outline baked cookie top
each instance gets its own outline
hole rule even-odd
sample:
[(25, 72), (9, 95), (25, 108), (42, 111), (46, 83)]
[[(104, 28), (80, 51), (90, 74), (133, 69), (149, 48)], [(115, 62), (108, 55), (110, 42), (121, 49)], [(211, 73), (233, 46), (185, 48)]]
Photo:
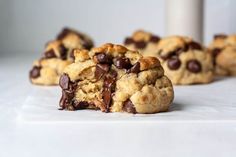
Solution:
[(94, 45), (92, 40), (89, 36), (85, 34), (70, 28), (66, 28), (68, 27), (65, 28), (58, 34), (56, 39), (59, 40), (61, 40), (63, 44), (68, 45), (70, 48), (70, 44), (73, 48), (73, 41), (76, 41), (80, 43), (81, 44), (81, 48), (90, 50)]
[(205, 48), (200, 44), (192, 40), (191, 38), (183, 36), (171, 36), (169, 37), (164, 38), (159, 42), (158, 46), (158, 50), (157, 55), (164, 60), (165, 60), (172, 57), (173, 56), (177, 56), (181, 54), (182, 53), (186, 52), (190, 52), (189, 50), (199, 51), (203, 51)]
[(94, 48), (90, 51), (86, 50), (74, 50), (75, 61), (72, 65), (67, 66), (60, 80), (60, 85), (63, 92), (60, 102), (60, 107), (63, 109), (74, 110), (86, 108), (90, 108), (99, 109), (104, 112), (120, 112), (145, 113), (154, 113), (167, 110), (173, 99), (173, 89), (171, 83), (168, 78), (164, 76), (164, 71), (158, 59), (154, 57), (144, 57), (136, 51), (129, 50), (123, 46), (109, 43), (97, 48)]
[(143, 30), (139, 30), (135, 32), (134, 32), (131, 37), (127, 37), (124, 41), (124, 45), (128, 48), (132, 50), (138, 50), (142, 55), (147, 56), (155, 56), (156, 54), (157, 44), (159, 43), (160, 39), (160, 37), (149, 32)]

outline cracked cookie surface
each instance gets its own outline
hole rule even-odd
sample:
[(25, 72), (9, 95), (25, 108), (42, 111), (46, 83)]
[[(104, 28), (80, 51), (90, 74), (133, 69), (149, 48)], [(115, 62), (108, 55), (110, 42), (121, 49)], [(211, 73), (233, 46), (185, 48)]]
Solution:
[(33, 63), (33, 67), (30, 71), (29, 78), (30, 76), (30, 80), (33, 84), (44, 85), (57, 85), (59, 82), (59, 78), (63, 71), (65, 67), (73, 62), (74, 58), (72, 51), (76, 48), (81, 49), (90, 49), (93, 47), (93, 43), (91, 39), (86, 35), (69, 28), (64, 28), (58, 35), (56, 39), (47, 43), (45, 47), (45, 51), (44, 52), (43, 57), (37, 60)]
[(231, 75), (236, 76), (236, 35), (228, 35), (222, 34), (219, 34), (215, 35), (213, 40), (211, 44), (209, 46), (209, 51), (213, 58), (213, 62), (215, 66), (215, 74), (221, 76)]
[(187, 37), (177, 36), (171, 36), (162, 39), (158, 45), (157, 52), (157, 57), (159, 58), (167, 76), (171, 79), (172, 83), (176, 85), (181, 84), (179, 85), (195, 84), (210, 83), (213, 79), (213, 69), (212, 58), (210, 54), (206, 50), (203, 46), (198, 43)]
[(75, 62), (66, 67), (63, 74), (60, 79), (60, 86), (62, 89), (62, 96), (60, 102), (61, 109), (71, 110), (88, 109), (98, 109), (104, 112), (118, 112), (141, 113), (155, 113), (165, 111), (167, 111), (174, 97), (173, 88), (170, 80), (164, 75), (164, 71), (158, 59), (154, 57), (144, 57), (136, 51), (132, 51), (120, 45), (106, 44), (98, 48), (94, 48), (90, 51), (86, 50), (74, 50)]

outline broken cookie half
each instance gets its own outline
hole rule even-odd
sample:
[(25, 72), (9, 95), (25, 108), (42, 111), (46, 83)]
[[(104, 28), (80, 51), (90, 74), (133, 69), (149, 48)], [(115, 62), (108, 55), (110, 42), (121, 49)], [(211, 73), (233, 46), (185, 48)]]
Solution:
[(104, 112), (118, 112), (141, 113), (155, 113), (165, 111), (167, 111), (174, 98), (174, 94), (171, 81), (164, 75), (164, 71), (158, 59), (154, 57), (144, 57), (136, 51), (132, 51), (120, 45), (106, 44), (97, 48), (93, 48), (91, 51), (78, 49), (74, 50), (75, 61), (64, 69), (64, 73), (60, 78), (59, 84), (62, 89), (62, 94), (60, 104), (61, 109), (71, 110), (90, 109), (98, 109)]

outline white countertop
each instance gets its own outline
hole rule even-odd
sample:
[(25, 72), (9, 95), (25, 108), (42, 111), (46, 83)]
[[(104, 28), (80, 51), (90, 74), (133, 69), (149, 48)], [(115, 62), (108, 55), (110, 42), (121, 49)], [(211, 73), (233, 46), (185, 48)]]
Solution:
[(108, 114), (102, 113), (98, 111), (81, 111), (75, 112), (61, 111), (57, 110), (60, 91), (59, 87), (44, 87), (32, 86), (28, 80), (28, 72), (31, 67), (32, 59), (12, 58), (6, 58), (2, 57), (0, 60), (0, 122), (0, 157), (30, 156), (39, 157), (47, 157), (55, 156), (59, 157), (68, 156), (90, 157), (91, 156), (108, 157), (155, 156), (168, 157), (172, 156), (179, 157), (201, 157), (205, 156), (224, 157), (236, 157), (236, 78), (228, 78), (219, 80), (208, 85), (181, 86), (175, 87), (175, 99), (173, 104), (170, 108), (170, 112), (151, 115), (134, 115), (122, 113)]

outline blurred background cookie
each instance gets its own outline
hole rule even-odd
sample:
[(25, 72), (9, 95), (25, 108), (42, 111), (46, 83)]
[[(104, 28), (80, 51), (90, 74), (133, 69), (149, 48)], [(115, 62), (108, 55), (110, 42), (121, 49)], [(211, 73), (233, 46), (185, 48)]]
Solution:
[(233, 75), (235, 76), (236, 74), (236, 35), (216, 34), (218, 35), (215, 35), (213, 40), (209, 46), (209, 51), (210, 53), (213, 57), (213, 62), (215, 66), (215, 74), (220, 76)]
[(73, 52), (72, 54), (73, 49), (77, 48), (78, 49), (91, 49), (93, 46), (93, 42), (91, 38), (84, 34), (69, 28), (64, 28), (58, 35), (56, 39), (47, 43), (45, 47), (45, 51), (42, 57), (33, 63), (33, 67), (30, 71), (29, 75), (30, 79), (33, 84), (44, 85), (57, 85), (59, 80), (59, 78), (62, 72), (67, 65), (71, 64), (74, 59)]
[(142, 30), (136, 30), (132, 35), (132, 36), (125, 38), (124, 43), (124, 45), (128, 48), (132, 50), (137, 50), (143, 54), (141, 55), (148, 56), (156, 56), (157, 52), (157, 45), (160, 40), (160, 37), (149, 32)]
[(210, 54), (206, 52), (206, 49), (200, 44), (194, 41), (190, 38), (182, 36), (172, 36), (161, 39), (158, 45), (157, 52), (157, 56), (160, 60), (167, 76), (171, 79), (172, 83), (176, 85), (199, 84), (212, 82), (213, 78), (213, 69), (212, 58)]

